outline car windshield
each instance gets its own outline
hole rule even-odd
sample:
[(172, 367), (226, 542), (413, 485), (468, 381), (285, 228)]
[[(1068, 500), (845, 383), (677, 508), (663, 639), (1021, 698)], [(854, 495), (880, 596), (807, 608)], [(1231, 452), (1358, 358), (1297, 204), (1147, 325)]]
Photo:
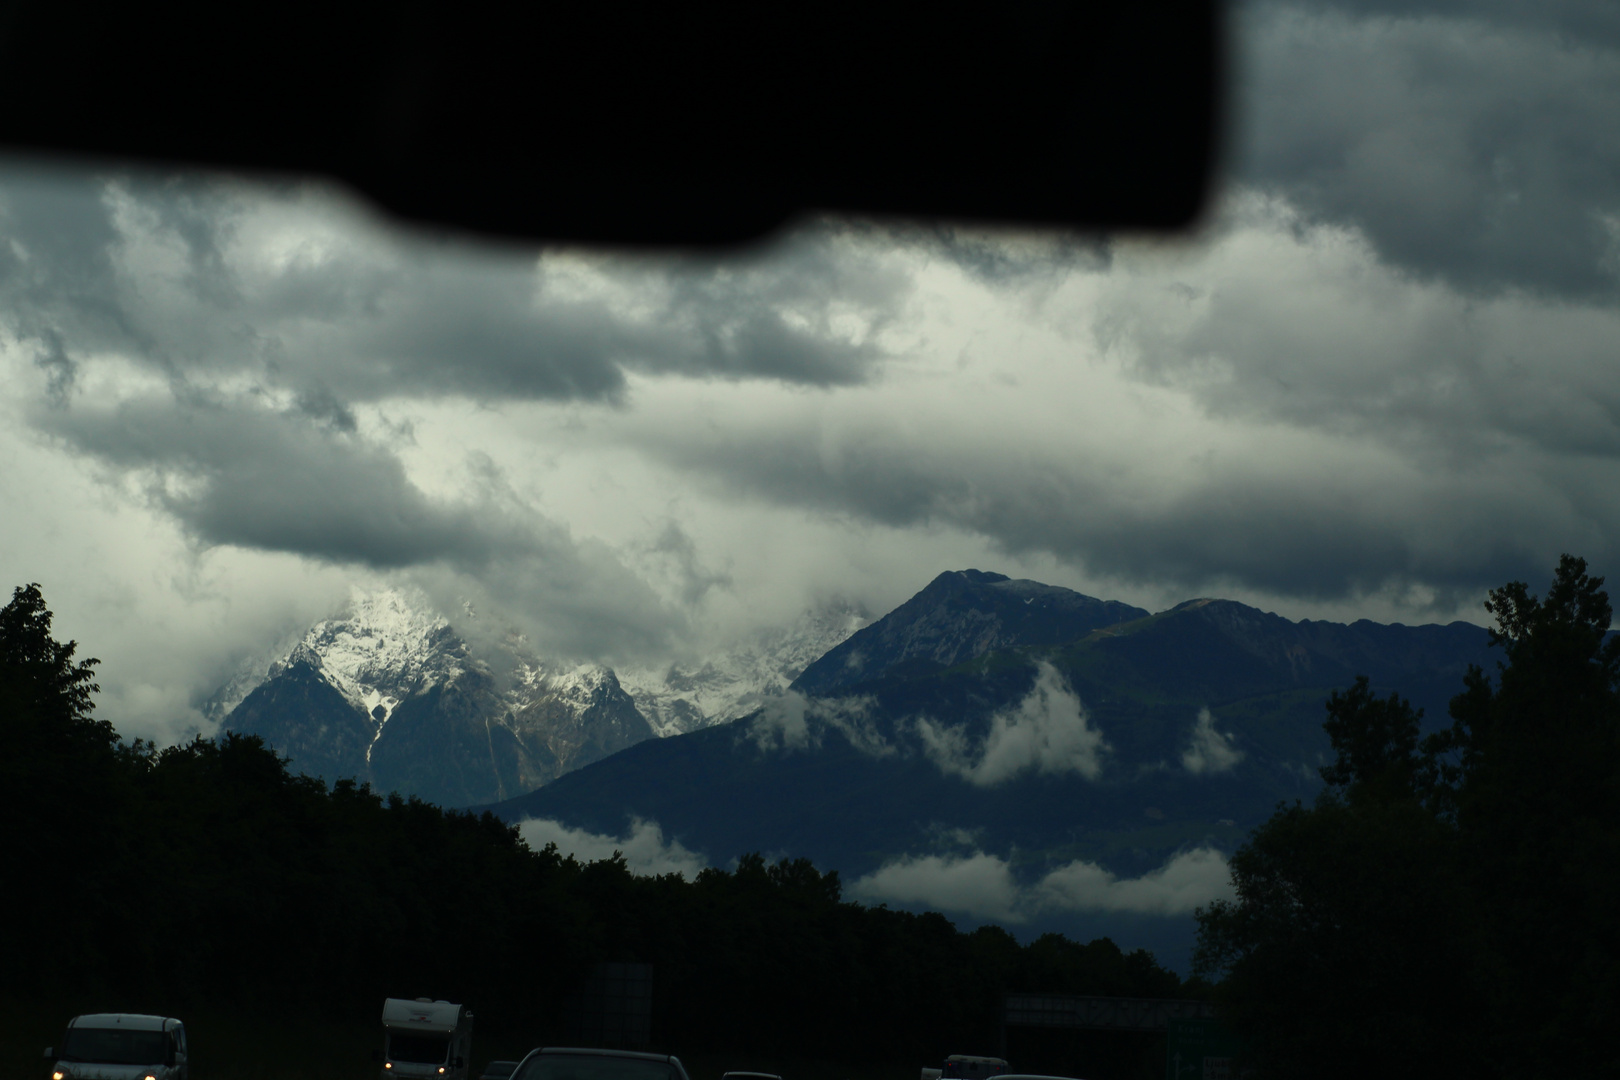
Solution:
[[(1, 629), (0, 701), (44, 702), (61, 735), (8, 739), (0, 770), (31, 864), (10, 868), (28, 932), (0, 940), (0, 998), (53, 984), (45, 1044), (76, 1013), (205, 1001), (242, 1023), (361, 1012), (374, 1050), (387, 994), (464, 1000), (482, 1025), (472, 1042), (395, 1035), (388, 1057), (427, 1065), (544, 1047), (631, 1047), (796, 1073), (827, 1044), (862, 1070), (980, 1080), (1007, 1069), (944, 1059), (998, 1053), (1023, 1073), (1086, 1073), (1053, 1048), (1147, 1030), (1225, 1061), (1227, 1020), (1271, 1028), (1300, 1060), (1587, 1075), (1562, 1055), (1611, 1052), (1620, 946), (1603, 901), (1620, 890), (1617, 734), (1620, 694), (1586, 687), (1620, 660), (1596, 653), (1620, 596), (1620, 1), (1192, 0), (1164, 5), (1070, 4), (1023, 0), (966, 19), (882, 17), (941, 67), (885, 106), (859, 96), (894, 73), (882, 48), (806, 66), (767, 92), (775, 44), (742, 75), (702, 68), (628, 8), (537, 4), (533, 34), (452, 5), (404, 5), (355, 50), (297, 18), (259, 20), (301, 34), (283, 66), (243, 64), (236, 35), (162, 63), (135, 46), (5, 27), (0, 47), (54, 62), (61, 76), (9, 82), (132, 133), (97, 157), (0, 144), (0, 598), (20, 594)], [(305, 131), (281, 94), (330, 68), (357, 96), (321, 102), (356, 176), (456, 176), (465, 198), (589, 170), (564, 129), (633, 151), (602, 197), (656, 217), (681, 178), (663, 147), (694, 145), (744, 186), (809, 192), (812, 172), (840, 183), (757, 243), (673, 248), (444, 230), (322, 172), (206, 171), (136, 141), (186, 124), (141, 93), (148, 73), (229, 114), (213, 128), (252, 149), (220, 77), (243, 74), (264, 125)], [(1077, 194), (1178, 142), (1141, 107), (1156, 75), (1106, 48), (1106, 26), (1156, 36), (1185, 8), (1219, 17), (1222, 89), (1207, 203), (1185, 227), (1081, 227), (1074, 218), (947, 218), (924, 199), (860, 202), (873, 146), (889, 139), (923, 169), (1023, 184), (1054, 150), (1127, 131), (1112, 158), (1072, 174)], [(552, 9), (611, 11), (611, 28), (674, 57), (660, 93), (615, 64), (570, 81), (551, 67), (586, 41)], [(516, 1080), (672, 1080), (668, 1064), (545, 1056)], [(438, 63), (440, 37), (517, 48), (487, 93), (478, 62)], [(758, 128), (725, 129), (675, 85), (759, 101)], [(162, 1047), (114, 1049), (66, 1043), (66, 1057), (158, 1061)], [(140, 62), (112, 89), (81, 86), (116, 55)], [(535, 166), (496, 171), (484, 144), (533, 154)], [(34, 684), (39, 656), (96, 666)], [(874, 142), (849, 137), (853, 113), (883, 121)], [(879, 41), (813, 9), (797, 21)]]
[(103, 1064), (142, 1065), (162, 1063), (165, 1058), (167, 1039), (162, 1031), (74, 1027), (68, 1031), (59, 1058), (63, 1060)]
[(606, 1055), (536, 1054), (528, 1059), (512, 1080), (682, 1080), (674, 1067), (667, 1061)]
[(388, 1043), (388, 1057), (394, 1061), (430, 1064), (441, 1064), (447, 1061), (450, 1040), (447, 1036), (435, 1035), (390, 1033)]

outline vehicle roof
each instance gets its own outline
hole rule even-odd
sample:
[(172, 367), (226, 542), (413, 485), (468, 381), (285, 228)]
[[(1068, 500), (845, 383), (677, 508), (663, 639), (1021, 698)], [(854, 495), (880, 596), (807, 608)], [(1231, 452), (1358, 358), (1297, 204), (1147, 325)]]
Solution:
[(995, 1057), (981, 1056), (958, 1054), (951, 1054), (946, 1059), (947, 1062), (976, 1062), (1006, 1064), (1006, 1060), (1001, 1058)]
[(117, 1013), (82, 1014), (69, 1021), (68, 1028), (82, 1027), (91, 1028), (121, 1027), (133, 1030), (164, 1030), (168, 1027), (182, 1027), (181, 1022), (175, 1018), (144, 1014)]
[(461, 1019), (462, 1005), (443, 1001), (424, 1001), (390, 998), (385, 1000), (381, 1021), (385, 1026), (437, 1033), (449, 1033), (455, 1031)]
[(602, 1056), (671, 1062), (679, 1060), (672, 1055), (613, 1049), (560, 1047), (543, 1047), (531, 1052), (543, 1054), (565, 1054)]

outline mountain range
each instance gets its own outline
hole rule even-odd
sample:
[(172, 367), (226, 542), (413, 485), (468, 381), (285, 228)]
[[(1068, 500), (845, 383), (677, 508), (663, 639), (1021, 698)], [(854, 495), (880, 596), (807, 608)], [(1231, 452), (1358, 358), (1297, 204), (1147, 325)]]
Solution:
[(851, 875), (870, 874), (900, 856), (991, 853), (1033, 873), (1081, 859), (1119, 877), (1145, 875), (1200, 844), (1229, 851), (1281, 801), (1314, 795), (1329, 748), (1321, 727), (1327, 695), (1365, 673), (1379, 693), (1397, 691), (1425, 710), (1428, 725), (1440, 724), (1469, 664), (1490, 664), (1487, 631), (1470, 623), (1420, 626), (1292, 621), (1229, 600), (1195, 599), (1156, 614), (1037, 583), (971, 570), (942, 574), (907, 603), (843, 641), (805, 669), (786, 694), (739, 721), (627, 748), (491, 809), (508, 820), (544, 819), (606, 835), (622, 835), (633, 820), (657, 822), (666, 835), (721, 862), (753, 849), (804, 855)]
[(1189, 849), (1230, 850), (1281, 801), (1313, 796), (1329, 748), (1321, 727), (1326, 696), (1366, 674), (1378, 692), (1399, 691), (1439, 724), (1469, 664), (1489, 665), (1488, 635), (1482, 627), (1293, 621), (1232, 601), (1202, 597), (1158, 613), (1000, 574), (968, 570), (942, 573), (913, 597), (875, 622), (847, 606), (809, 613), (794, 626), (761, 633), (698, 664), (617, 673), (603, 666), (551, 664), (530, 654), (520, 636), (479, 634), (481, 656), (447, 619), (402, 592), (357, 594), (339, 616), (316, 624), (266, 666), (222, 689), (214, 704), (225, 730), (261, 735), (303, 771), (330, 780), (348, 776), (452, 807), (487, 807), (511, 822), (535, 819), (612, 838), (649, 822), (686, 849), (719, 864), (752, 850), (806, 856), (853, 877), (875, 873), (900, 858), (993, 856), (1027, 877), (1080, 861), (1123, 879), (1153, 873)]
[(1233, 601), (1200, 597), (1157, 613), (1003, 575), (968, 570), (943, 573), (905, 604), (833, 646), (754, 713), (726, 723), (636, 744), (487, 809), (524, 827), (532, 842), (577, 843), (583, 833), (631, 848), (649, 836), (703, 863), (725, 865), (745, 852), (809, 859), (841, 873), (851, 898), (916, 910), (942, 910), (961, 923), (998, 923), (1029, 934), (1057, 931), (1083, 941), (1107, 935), (1126, 948), (1145, 948), (1174, 969), (1188, 971), (1196, 906), (1231, 894), (1226, 859), (1280, 803), (1315, 798), (1330, 748), (1322, 727), (1327, 696), (1365, 674), (1377, 693), (1399, 692), (1422, 710), (1428, 730), (1441, 726), (1469, 665), (1492, 666), (1488, 633), (1472, 623), (1414, 626), (1289, 620)]
[(549, 662), (532, 654), (515, 632), (499, 636), (480, 653), (420, 596), (392, 590), (354, 594), (344, 610), (245, 669), (217, 692), (207, 708), (223, 730), (259, 736), (291, 760), (294, 769), (329, 780), (350, 778), (454, 808), (510, 798), (643, 740), (689, 731), (745, 715), (784, 691), (805, 666), (867, 621), (854, 607), (832, 607), (807, 613), (795, 624), (754, 634), (694, 666), (671, 665), (618, 672), (602, 665)]
[(1225, 859), (1281, 802), (1315, 797), (1330, 748), (1322, 729), (1326, 698), (1366, 674), (1377, 693), (1399, 692), (1422, 710), (1427, 729), (1439, 727), (1469, 665), (1492, 666), (1488, 632), (1472, 623), (1416, 626), (1289, 620), (1234, 601), (1199, 597), (1158, 613), (1000, 574), (966, 570), (946, 572), (876, 622), (854, 607), (829, 607), (711, 654), (699, 664), (628, 670), (551, 663), (531, 654), (520, 635), (464, 634), (420, 600), (395, 591), (361, 595), (219, 691), (212, 705), (225, 730), (261, 735), (304, 772), (331, 780), (347, 776), (448, 806), (492, 810), (532, 839), (626, 847), (652, 834), (664, 859), (722, 865), (748, 852), (807, 858), (844, 876), (852, 897), (1086, 937), (1108, 934), (1185, 968), (1195, 907), (1228, 889)]

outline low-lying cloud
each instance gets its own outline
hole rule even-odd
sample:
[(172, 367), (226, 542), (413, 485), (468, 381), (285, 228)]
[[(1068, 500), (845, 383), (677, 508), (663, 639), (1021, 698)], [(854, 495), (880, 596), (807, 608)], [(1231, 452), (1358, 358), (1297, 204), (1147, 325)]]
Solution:
[(988, 733), (981, 745), (973, 748), (963, 727), (938, 724), (924, 717), (914, 723), (926, 754), (947, 774), (959, 775), (978, 787), (993, 787), (1028, 771), (1043, 774), (1076, 773), (1089, 780), (1099, 779), (1109, 745), (1100, 731), (1092, 728), (1081, 701), (1056, 668), (1044, 661), (1038, 663), (1034, 686), (1017, 705), (993, 714)]
[(1078, 860), (1050, 871), (1033, 884), (1019, 884), (1008, 861), (994, 854), (908, 856), (894, 860), (850, 884), (849, 896), (868, 903), (924, 905), (944, 911), (1015, 924), (1050, 914), (1107, 912), (1181, 916), (1215, 900), (1234, 897), (1226, 858), (1218, 851), (1204, 846), (1175, 855), (1164, 866), (1140, 877), (1122, 879), (1095, 864)]
[(1024, 917), (1019, 910), (1022, 893), (1013, 881), (1009, 865), (997, 856), (977, 853), (970, 856), (910, 856), (888, 862), (878, 870), (856, 880), (846, 889), (849, 897), (870, 903), (923, 904), (946, 911), (960, 912), (1005, 922), (1022, 922)]
[(1196, 775), (1221, 773), (1229, 771), (1242, 761), (1246, 754), (1233, 746), (1233, 735), (1215, 730), (1213, 717), (1207, 707), (1200, 710), (1187, 747), (1181, 757), (1182, 765), (1187, 771)]
[(519, 823), (520, 835), (530, 848), (539, 851), (549, 844), (555, 844), (562, 855), (573, 856), (584, 863), (610, 859), (616, 851), (622, 855), (630, 872), (646, 876), (677, 874), (691, 881), (710, 864), (703, 855), (689, 851), (676, 839), (665, 839), (661, 827), (655, 822), (633, 819), (627, 836), (616, 837), (570, 828), (554, 820), (530, 818)]
[(741, 738), (749, 739), (762, 751), (778, 751), (787, 752), (819, 748), (827, 732), (836, 732), (858, 750), (871, 756), (880, 757), (896, 753), (896, 747), (885, 738), (871, 720), (872, 700), (865, 698), (810, 699), (795, 691), (789, 691), (783, 695), (769, 699), (759, 712), (747, 725)]
[(1047, 874), (1036, 888), (1032, 906), (1037, 910), (1101, 911), (1175, 915), (1191, 913), (1195, 908), (1217, 899), (1229, 899), (1234, 896), (1227, 862), (1223, 854), (1213, 848), (1199, 848), (1178, 854), (1160, 868), (1137, 878), (1121, 879), (1094, 864), (1078, 861)]

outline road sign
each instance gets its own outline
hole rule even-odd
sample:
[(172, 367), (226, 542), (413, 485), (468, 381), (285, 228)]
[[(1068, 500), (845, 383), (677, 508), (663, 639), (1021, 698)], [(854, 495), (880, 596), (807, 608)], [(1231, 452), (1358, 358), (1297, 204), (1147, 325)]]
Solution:
[(1241, 1041), (1234, 1034), (1214, 1020), (1201, 1018), (1176, 1018), (1169, 1020), (1167, 1028), (1166, 1063), (1166, 1080), (1239, 1080), (1238, 1062), (1242, 1049)]

